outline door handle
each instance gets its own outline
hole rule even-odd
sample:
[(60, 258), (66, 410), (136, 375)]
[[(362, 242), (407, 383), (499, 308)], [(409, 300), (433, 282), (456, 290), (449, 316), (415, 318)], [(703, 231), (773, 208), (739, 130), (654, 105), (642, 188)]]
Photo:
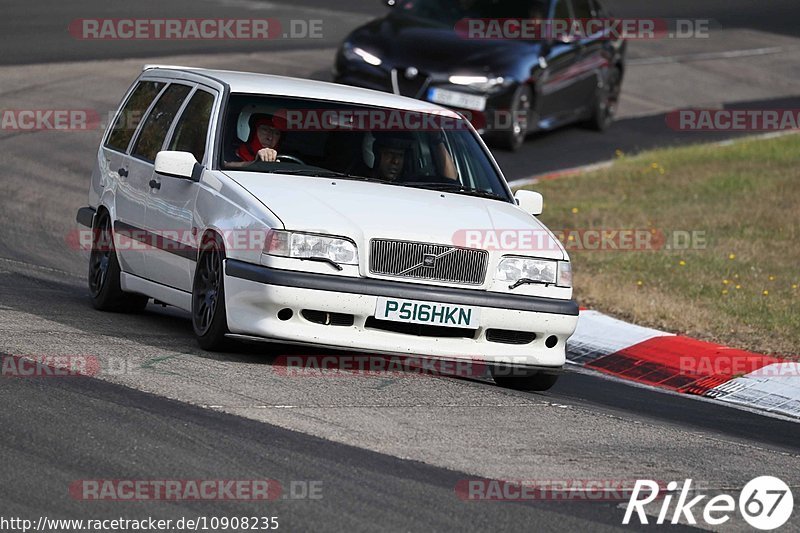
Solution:
[(118, 175), (121, 177), (128, 177), (129, 173), (125, 168), (121, 168), (119, 169), (118, 170)]
[(161, 185), (161, 183), (153, 179), (152, 178), (149, 182), (149, 185), (151, 189), (160, 189)]

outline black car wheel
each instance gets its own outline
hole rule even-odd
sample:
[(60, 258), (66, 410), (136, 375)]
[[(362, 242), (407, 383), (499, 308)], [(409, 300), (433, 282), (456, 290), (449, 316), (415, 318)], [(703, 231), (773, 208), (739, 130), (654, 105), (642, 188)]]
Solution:
[(141, 312), (146, 306), (149, 298), (142, 295), (124, 292), (121, 288), (120, 281), (121, 270), (114, 247), (113, 232), (110, 215), (104, 210), (97, 214), (95, 225), (93, 229), (92, 246), (89, 261), (88, 283), (92, 304), (97, 310), (124, 312)]
[(506, 367), (500, 366), (493, 366), (491, 369), (492, 376), (496, 384), (501, 387), (517, 390), (526, 391), (535, 391), (539, 392), (548, 390), (554, 386), (557, 381), (559, 376), (556, 374), (545, 373), (536, 371), (524, 372)]
[(604, 131), (610, 126), (614, 119), (618, 104), (621, 87), (621, 70), (617, 67), (613, 67), (609, 73), (606, 81), (602, 87), (598, 87), (596, 93), (593, 108), (593, 113), (587, 124), (592, 129), (599, 131)]
[(223, 267), (224, 249), (218, 238), (212, 237), (204, 241), (197, 265), (193, 284), (192, 299), (192, 319), (194, 332), (201, 348), (211, 351), (218, 351), (226, 349), (230, 343), (225, 336), (228, 332), (225, 302)]
[(531, 112), (532, 98), (532, 92), (529, 86), (525, 85), (521, 85), (514, 93), (510, 109), (509, 110), (511, 114), (509, 128), (495, 133), (491, 135), (490, 142), (499, 148), (512, 151), (516, 151), (522, 146), (529, 131), (529, 125)]

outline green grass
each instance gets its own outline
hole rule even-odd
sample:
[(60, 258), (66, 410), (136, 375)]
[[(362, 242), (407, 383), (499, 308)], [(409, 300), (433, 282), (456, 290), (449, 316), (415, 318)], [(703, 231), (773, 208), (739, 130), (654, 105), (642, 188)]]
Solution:
[(747, 140), (726, 146), (699, 145), (646, 152), (631, 158), (620, 156), (610, 168), (529, 186), (545, 196), (545, 209), (541, 219), (552, 229), (654, 229), (668, 236), (677, 231), (700, 232), (706, 243), (685, 250), (615, 251), (572, 250), (575, 292), (579, 303), (642, 324), (754, 351), (796, 357), (800, 352), (800, 188), (800, 134), (771, 139)]

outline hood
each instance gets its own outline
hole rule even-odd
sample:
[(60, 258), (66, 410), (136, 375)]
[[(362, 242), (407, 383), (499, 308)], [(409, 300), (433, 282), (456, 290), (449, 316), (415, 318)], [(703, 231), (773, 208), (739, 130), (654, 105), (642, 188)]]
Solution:
[(381, 238), (452, 245), (478, 247), (491, 250), (496, 249), (500, 232), (512, 231), (512, 243), (521, 232), (530, 232), (543, 240), (544, 245), (535, 251), (503, 248), (503, 254), (526, 255), (564, 260), (565, 255), (559, 242), (538, 220), (511, 203), (465, 195), (353, 180), (235, 171), (224, 171), (227, 175), (245, 188), (280, 218), (286, 229), (343, 236), (352, 239), (361, 250), (367, 249), (370, 239)]
[(430, 73), (444, 72), (452, 73), (458, 70), (466, 72), (485, 72), (497, 75), (507, 75), (523, 54), (537, 55), (540, 44), (531, 41), (509, 40), (482, 40), (468, 39), (458, 35), (453, 27), (439, 25), (433, 22), (398, 14), (393, 14), (372, 22), (354, 31), (348, 39), (351, 43), (379, 56), (389, 68), (413, 66)]

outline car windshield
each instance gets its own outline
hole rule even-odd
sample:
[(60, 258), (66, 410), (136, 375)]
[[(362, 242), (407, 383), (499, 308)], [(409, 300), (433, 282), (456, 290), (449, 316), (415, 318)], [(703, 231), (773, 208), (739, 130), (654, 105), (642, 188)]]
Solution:
[(545, 19), (548, 15), (549, 2), (545, 0), (401, 0), (392, 12), (403, 15), (409, 15), (437, 22), (444, 25), (453, 26), (461, 19), (474, 18)]
[(466, 120), (443, 110), (441, 114), (409, 110), (401, 110), (315, 100), (285, 97), (231, 94), (226, 116), (220, 165), (222, 169), (262, 173), (297, 175), (379, 182), (397, 186), (421, 188), (512, 201), (509, 190)]

